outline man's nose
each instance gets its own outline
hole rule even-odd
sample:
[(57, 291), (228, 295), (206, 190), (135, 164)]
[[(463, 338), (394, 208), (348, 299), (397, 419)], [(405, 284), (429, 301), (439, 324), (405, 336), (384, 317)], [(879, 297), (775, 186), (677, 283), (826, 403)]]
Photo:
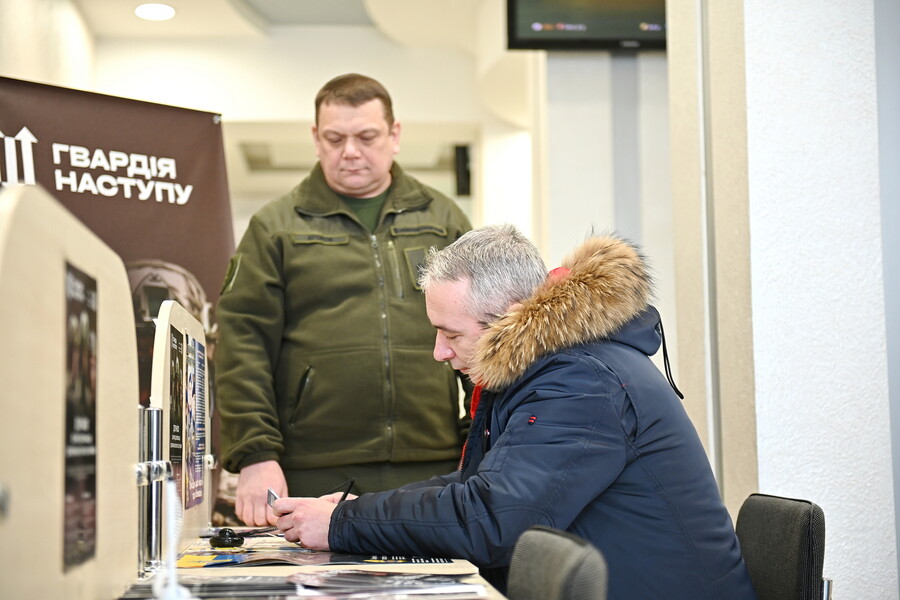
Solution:
[(441, 333), (437, 332), (436, 337), (433, 355), (434, 359), (439, 362), (443, 362), (451, 359), (456, 355), (443, 338)]
[(344, 143), (343, 152), (344, 156), (354, 157), (359, 155), (359, 148), (356, 141), (352, 137), (348, 137)]

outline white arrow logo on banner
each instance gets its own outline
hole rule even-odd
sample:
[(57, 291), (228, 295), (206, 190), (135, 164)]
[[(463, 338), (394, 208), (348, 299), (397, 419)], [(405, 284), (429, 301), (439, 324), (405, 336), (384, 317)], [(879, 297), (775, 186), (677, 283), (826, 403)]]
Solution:
[[(0, 130), (0, 139), (3, 139), (6, 169), (6, 183), (16, 183), (35, 184), (35, 178), (33, 152), (32, 146), (37, 140), (27, 127), (23, 127), (15, 137), (6, 136)], [(22, 152), (23, 181), (19, 180), (18, 160), (16, 149), (17, 141), (21, 145)], [(3, 182), (2, 173), (0, 173), (0, 182)]]
[(27, 127), (23, 127), (16, 136), (16, 139), (19, 140), (22, 151), (22, 163), (24, 179), (25, 184), (35, 185), (35, 175), (33, 155), (33, 151), (32, 146), (37, 140)]
[[(10, 146), (9, 139), (5, 138), (5, 136), (1, 130), (0, 133), (0, 139), (4, 140), (5, 156), (8, 156), (10, 153)], [(4, 183), (2, 170), (0, 170), (0, 186)], [(7, 161), (7, 171), (9, 166)]]

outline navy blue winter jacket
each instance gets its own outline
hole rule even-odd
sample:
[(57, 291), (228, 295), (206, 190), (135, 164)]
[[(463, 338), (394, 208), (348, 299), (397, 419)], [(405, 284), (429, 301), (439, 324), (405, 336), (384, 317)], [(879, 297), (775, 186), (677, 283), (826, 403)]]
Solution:
[[(503, 591), (511, 552), (520, 534), (531, 525), (540, 524), (572, 532), (599, 547), (609, 566), (609, 599), (750, 600), (755, 598), (728, 512), (723, 504), (701, 441), (672, 387), (649, 358), (660, 348), (659, 314), (652, 306), (624, 299), (623, 326), (609, 316), (598, 331), (564, 331), (560, 340), (526, 359), (525, 371), (502, 376), (489, 364), (478, 376), (486, 383), (472, 427), (461, 471), (395, 490), (366, 495), (339, 505), (332, 515), (329, 542), (333, 550), (357, 553), (382, 553), (465, 558), (477, 565), (489, 581)], [(607, 252), (587, 243), (583, 253), (575, 255), (570, 278), (592, 288)], [(492, 347), (481, 355), (501, 362), (500, 372), (522, 346), (496, 337), (484, 341)], [(610, 299), (602, 296), (581, 309), (587, 313), (610, 306)], [(538, 300), (553, 303), (566, 291), (555, 288)], [(538, 336), (532, 325), (523, 323), (523, 332)]]

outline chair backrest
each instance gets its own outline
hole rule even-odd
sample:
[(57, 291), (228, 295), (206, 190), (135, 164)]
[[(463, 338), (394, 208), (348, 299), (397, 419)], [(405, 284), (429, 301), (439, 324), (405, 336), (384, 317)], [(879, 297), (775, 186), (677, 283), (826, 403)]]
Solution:
[(759, 600), (821, 600), (823, 592), (823, 570), (825, 531), (824, 513), (818, 505), (808, 501), (761, 494), (751, 494), (744, 502), (738, 514), (735, 528), (746, 566)]
[(600, 551), (581, 538), (570, 533), (542, 526), (533, 526), (522, 534), (515, 545), (510, 565), (507, 594), (508, 600), (605, 600), (607, 596), (607, 565)]

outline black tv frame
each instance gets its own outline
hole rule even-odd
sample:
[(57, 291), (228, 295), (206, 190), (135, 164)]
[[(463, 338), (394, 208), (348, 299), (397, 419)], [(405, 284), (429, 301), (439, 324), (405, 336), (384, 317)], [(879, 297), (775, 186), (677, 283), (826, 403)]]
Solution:
[(520, 0), (507, 0), (506, 4), (507, 40), (507, 48), (511, 50), (611, 50), (631, 51), (650, 50), (664, 50), (666, 46), (665, 36), (661, 39), (642, 40), (630, 38), (626, 36), (606, 37), (602, 38), (585, 36), (574, 37), (567, 39), (523, 39), (518, 34), (518, 18), (517, 11)]

